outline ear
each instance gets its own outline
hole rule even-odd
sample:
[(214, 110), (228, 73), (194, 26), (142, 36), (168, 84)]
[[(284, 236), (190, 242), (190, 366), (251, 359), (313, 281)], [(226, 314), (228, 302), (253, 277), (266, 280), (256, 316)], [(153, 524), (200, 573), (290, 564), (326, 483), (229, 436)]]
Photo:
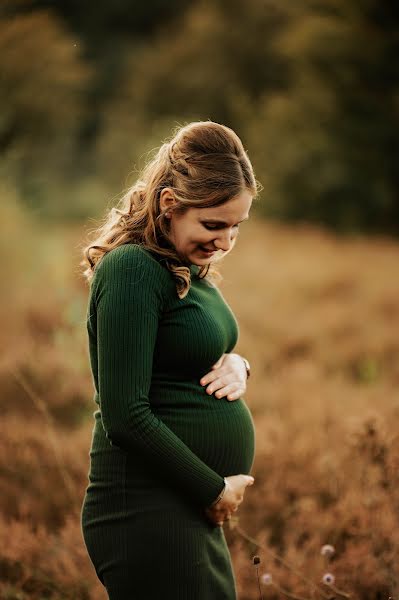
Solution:
[(160, 196), (159, 203), (161, 212), (162, 212), (168, 209), (173, 209), (175, 204), (177, 204), (173, 191), (169, 188), (165, 188), (161, 191)]

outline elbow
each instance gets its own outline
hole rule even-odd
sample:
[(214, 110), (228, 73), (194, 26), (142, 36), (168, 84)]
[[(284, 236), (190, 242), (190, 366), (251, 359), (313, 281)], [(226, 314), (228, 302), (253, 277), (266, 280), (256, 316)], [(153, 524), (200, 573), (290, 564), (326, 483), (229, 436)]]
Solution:
[(127, 446), (127, 436), (122, 426), (118, 426), (118, 424), (114, 423), (111, 424), (106, 422), (103, 417), (102, 422), (105, 435), (111, 446), (119, 449), (124, 450)]
[(102, 423), (105, 434), (111, 445), (118, 447), (123, 450), (134, 449), (143, 445), (143, 439), (147, 438), (148, 433), (154, 425), (154, 415), (152, 415), (146, 405), (130, 410), (109, 410), (110, 402), (103, 402), (100, 406)]
[(116, 442), (117, 436), (114, 435), (114, 433), (109, 433), (111, 432), (106, 431), (105, 435), (108, 440), (110, 445), (113, 447), (120, 449), (122, 449), (119, 443)]

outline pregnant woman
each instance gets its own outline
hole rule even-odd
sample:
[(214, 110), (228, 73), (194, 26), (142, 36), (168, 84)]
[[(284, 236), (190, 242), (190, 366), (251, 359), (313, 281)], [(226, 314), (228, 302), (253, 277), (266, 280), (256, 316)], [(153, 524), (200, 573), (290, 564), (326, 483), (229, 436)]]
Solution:
[(179, 129), (171, 141), (163, 144), (136, 184), (125, 194), (119, 209), (114, 208), (85, 251), (86, 274), (91, 283), (87, 320), (90, 357), (97, 406), (91, 446), (89, 481), (82, 508), (82, 532), (91, 561), (111, 600), (235, 600), (235, 583), (230, 557), (221, 525), (236, 511), (253, 479), (249, 474), (254, 458), (254, 429), (249, 410), (241, 397), (250, 368), (246, 360), (232, 353), (238, 337), (238, 323), (217, 286), (216, 261), (233, 248), (241, 221), (246, 220), (258, 188), (251, 165), (239, 138), (230, 128), (210, 121), (191, 123)]

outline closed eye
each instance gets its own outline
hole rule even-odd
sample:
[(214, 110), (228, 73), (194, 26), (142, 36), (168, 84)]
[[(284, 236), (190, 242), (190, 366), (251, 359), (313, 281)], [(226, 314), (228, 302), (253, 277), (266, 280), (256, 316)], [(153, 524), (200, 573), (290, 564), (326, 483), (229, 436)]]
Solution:
[[(204, 227), (208, 230), (217, 230), (226, 228), (226, 226), (224, 225), (220, 225), (212, 223), (202, 223)], [(237, 229), (239, 228), (239, 224), (237, 224), (232, 227)]]
[(223, 228), (219, 225), (204, 223), (203, 224), (203, 225), (206, 229), (211, 230), (215, 230)]

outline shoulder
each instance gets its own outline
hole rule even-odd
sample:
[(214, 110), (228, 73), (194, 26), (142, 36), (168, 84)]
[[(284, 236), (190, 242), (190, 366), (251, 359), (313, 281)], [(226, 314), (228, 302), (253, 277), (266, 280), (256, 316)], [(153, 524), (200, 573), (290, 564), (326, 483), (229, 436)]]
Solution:
[(171, 273), (164, 267), (160, 263), (147, 249), (137, 244), (129, 243), (119, 246), (106, 253), (100, 260), (95, 269), (93, 281), (97, 285), (112, 284), (124, 282), (125, 284), (157, 288), (166, 291), (172, 291), (175, 286)]
[(145, 248), (137, 244), (128, 243), (119, 246), (106, 253), (96, 266), (95, 273), (102, 272), (132, 270), (138, 270), (142, 272), (156, 272), (160, 274), (164, 273), (166, 270), (152, 254)]

